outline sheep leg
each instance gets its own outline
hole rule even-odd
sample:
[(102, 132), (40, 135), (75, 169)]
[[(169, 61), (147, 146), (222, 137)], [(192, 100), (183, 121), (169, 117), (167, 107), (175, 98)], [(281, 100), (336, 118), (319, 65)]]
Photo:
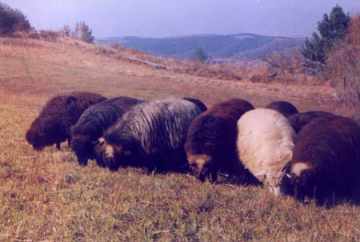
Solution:
[(60, 143), (56, 143), (56, 148), (59, 150), (61, 150), (61, 144)]

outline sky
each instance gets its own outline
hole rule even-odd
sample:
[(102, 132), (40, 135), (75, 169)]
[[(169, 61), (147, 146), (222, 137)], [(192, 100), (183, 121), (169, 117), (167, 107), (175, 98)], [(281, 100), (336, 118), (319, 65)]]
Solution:
[(321, 19), (324, 13), (328, 12), (337, 4), (343, 7), (345, 11), (351, 14), (360, 14), (360, 0), (313, 0), (309, 1), (303, 0), (0, 0), (11, 6), (22, 10), (35, 28), (57, 30), (66, 25), (72, 26), (78, 21), (84, 21), (92, 28), (94, 35), (98, 38), (121, 36), (157, 37), (180, 36), (199, 34), (219, 34), (252, 33), (277, 36), (302, 37), (308, 36), (315, 30), (317, 22)]

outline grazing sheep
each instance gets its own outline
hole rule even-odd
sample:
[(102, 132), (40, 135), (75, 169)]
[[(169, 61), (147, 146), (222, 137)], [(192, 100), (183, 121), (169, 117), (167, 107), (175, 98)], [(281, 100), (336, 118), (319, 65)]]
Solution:
[(314, 198), (319, 205), (325, 202), (330, 202), (334, 199), (350, 199), (356, 187), (358, 187), (360, 179), (359, 175), (360, 167), (360, 128), (353, 120), (344, 117), (334, 116), (335, 117), (320, 118), (315, 120), (304, 127), (298, 135), (293, 154), (293, 157), (284, 170), (285, 174), (281, 182), (281, 193), (287, 195), (291, 195), (302, 201), (306, 198)]
[[(122, 115), (135, 105), (136, 105), (144, 101), (128, 97), (116, 97), (94, 105), (87, 109), (81, 116), (78, 121), (71, 129), (71, 148), (75, 153), (78, 159), (79, 165), (87, 165), (87, 160), (95, 158), (94, 147), (98, 139), (103, 135), (104, 131), (117, 121)], [(97, 161), (99, 166), (103, 166), (100, 160)]]
[(200, 108), (203, 112), (207, 110), (207, 106), (199, 99), (191, 97), (185, 97), (182, 99), (192, 102)]
[(275, 101), (266, 106), (266, 108), (275, 110), (279, 112), (284, 115), (284, 116), (288, 118), (289, 117), (293, 115), (298, 113), (298, 111), (296, 107), (292, 104), (290, 102), (284, 101)]
[(137, 105), (125, 114), (110, 128), (106, 131), (96, 148), (97, 155), (102, 157), (104, 163), (110, 170), (116, 170), (121, 166), (139, 166), (146, 167), (152, 170), (164, 171), (168, 170), (181, 171), (186, 165), (185, 153), (183, 147), (186, 138), (186, 134), (192, 120), (203, 111), (192, 102), (182, 99), (169, 98)]
[(305, 112), (292, 115), (289, 119), (289, 121), (296, 133), (299, 133), (302, 128), (309, 123), (314, 120), (320, 118), (334, 117), (335, 115), (331, 113), (320, 111), (308, 111), (310, 112)]
[(253, 104), (241, 99), (232, 99), (217, 104), (194, 119), (189, 129), (185, 146), (188, 162), (191, 169), (202, 182), (209, 177), (212, 181), (216, 181), (218, 171), (222, 171), (231, 174), (245, 177), (248, 173), (242, 166), (237, 157), (236, 141), (237, 135), (237, 127), (236, 125), (239, 118), (248, 111), (254, 109)]
[(75, 124), (82, 113), (90, 106), (105, 100), (106, 98), (98, 94), (87, 92), (72, 92), (72, 93), (60, 95), (52, 98), (46, 103), (39, 115), (32, 123), (30, 128), (26, 134), (26, 140), (32, 145), (35, 150), (41, 150), (47, 146), (55, 144), (58, 149), (60, 149), (60, 144), (67, 139), (69, 142), (70, 134), (70, 127)]
[(261, 108), (250, 111), (244, 114), (238, 121), (238, 133), (237, 146), (239, 158), (247, 169), (261, 182), (268, 187), (274, 194), (279, 195), (279, 185), (282, 174), (282, 169), (292, 157), (292, 151), (294, 147), (294, 143), (295, 133), (285, 116), (274, 110)]

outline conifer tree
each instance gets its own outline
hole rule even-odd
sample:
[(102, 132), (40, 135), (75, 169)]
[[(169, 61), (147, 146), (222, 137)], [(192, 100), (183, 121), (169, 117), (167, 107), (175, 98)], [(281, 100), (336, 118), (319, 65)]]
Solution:
[(345, 35), (351, 19), (349, 15), (344, 13), (343, 9), (337, 4), (331, 11), (329, 15), (324, 13), (323, 19), (318, 24), (318, 32), (314, 32), (310, 39), (306, 39), (302, 53), (305, 58), (309, 60), (322, 63), (326, 63), (326, 54), (334, 45), (337, 41), (343, 39)]

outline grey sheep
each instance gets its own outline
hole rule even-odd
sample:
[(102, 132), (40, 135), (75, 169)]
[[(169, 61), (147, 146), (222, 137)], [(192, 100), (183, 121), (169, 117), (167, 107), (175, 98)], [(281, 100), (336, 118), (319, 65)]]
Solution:
[[(118, 118), (119, 118), (126, 112), (131, 108), (136, 105), (144, 101), (133, 98), (127, 97), (116, 97), (94, 105), (86, 110), (81, 116), (78, 121), (71, 129), (71, 148), (75, 153), (77, 157), (78, 161), (80, 165), (87, 165), (88, 160), (95, 158), (94, 153), (94, 147), (97, 141), (103, 134), (105, 130), (115, 123)], [(101, 160), (97, 161), (99, 166), (102, 166)]]
[(105, 165), (111, 170), (116, 170), (121, 166), (139, 166), (148, 168), (150, 170), (164, 171), (168, 170), (181, 171), (186, 168), (186, 159), (184, 149), (184, 145), (188, 129), (193, 119), (202, 112), (202, 108), (192, 102), (182, 99), (170, 98), (168, 99), (153, 101), (138, 105), (128, 112), (111, 127), (107, 130), (97, 146), (97, 155), (101, 157)]

